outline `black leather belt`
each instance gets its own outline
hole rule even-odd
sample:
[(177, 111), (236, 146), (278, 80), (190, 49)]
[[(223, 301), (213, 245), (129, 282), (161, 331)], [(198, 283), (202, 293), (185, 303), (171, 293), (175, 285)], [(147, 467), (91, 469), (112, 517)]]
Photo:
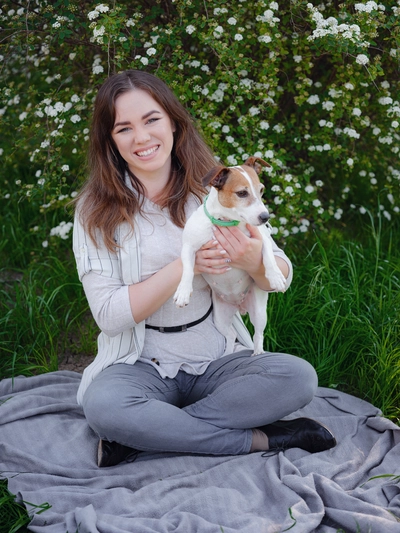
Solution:
[(145, 328), (159, 331), (163, 333), (167, 333), (182, 332), (186, 331), (187, 329), (196, 325), (202, 322), (210, 315), (211, 311), (212, 311), (213, 305), (211, 304), (210, 308), (204, 316), (197, 320), (184, 325), (169, 327), (159, 327), (151, 325), (145, 324)]

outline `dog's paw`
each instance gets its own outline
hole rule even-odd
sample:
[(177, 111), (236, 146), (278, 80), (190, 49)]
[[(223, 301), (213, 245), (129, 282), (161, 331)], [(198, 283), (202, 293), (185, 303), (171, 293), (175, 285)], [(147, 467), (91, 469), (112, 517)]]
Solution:
[(282, 273), (279, 269), (276, 270), (268, 272), (266, 276), (270, 284), (271, 288), (272, 289), (278, 291), (282, 291), (285, 289), (286, 283), (286, 279)]
[(188, 305), (189, 303), (192, 291), (190, 288), (189, 290), (185, 289), (179, 285), (177, 289), (173, 298), (173, 300), (177, 307), (182, 308)]

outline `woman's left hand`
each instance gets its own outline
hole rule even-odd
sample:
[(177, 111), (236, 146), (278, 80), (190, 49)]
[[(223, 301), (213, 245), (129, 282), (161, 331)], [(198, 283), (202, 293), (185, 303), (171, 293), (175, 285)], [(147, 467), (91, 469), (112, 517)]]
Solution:
[(214, 226), (214, 235), (216, 239), (222, 247), (227, 253), (226, 257), (230, 260), (230, 266), (240, 269), (245, 270), (249, 275), (256, 274), (260, 269), (262, 261), (262, 249), (263, 243), (261, 234), (257, 227), (247, 224), (247, 229), (251, 235), (248, 236), (236, 227), (232, 227)]

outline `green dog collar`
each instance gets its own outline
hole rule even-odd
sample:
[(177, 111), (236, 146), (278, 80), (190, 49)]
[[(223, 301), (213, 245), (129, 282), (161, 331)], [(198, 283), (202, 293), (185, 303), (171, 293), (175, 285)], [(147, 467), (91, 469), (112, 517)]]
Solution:
[(207, 195), (204, 200), (203, 207), (204, 207), (204, 211), (206, 215), (214, 225), (227, 227), (232, 226), (236, 226), (240, 224), (240, 221), (236, 220), (227, 220), (227, 221), (214, 218), (215, 217), (211, 216), (206, 207), (206, 202), (208, 198), (209, 195)]

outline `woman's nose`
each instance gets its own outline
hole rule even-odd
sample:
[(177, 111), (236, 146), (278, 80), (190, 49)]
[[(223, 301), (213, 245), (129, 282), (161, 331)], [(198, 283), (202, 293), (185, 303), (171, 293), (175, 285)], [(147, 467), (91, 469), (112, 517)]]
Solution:
[(140, 127), (135, 130), (135, 142), (138, 144), (142, 144), (148, 142), (150, 139), (150, 135), (148, 131), (144, 128)]

